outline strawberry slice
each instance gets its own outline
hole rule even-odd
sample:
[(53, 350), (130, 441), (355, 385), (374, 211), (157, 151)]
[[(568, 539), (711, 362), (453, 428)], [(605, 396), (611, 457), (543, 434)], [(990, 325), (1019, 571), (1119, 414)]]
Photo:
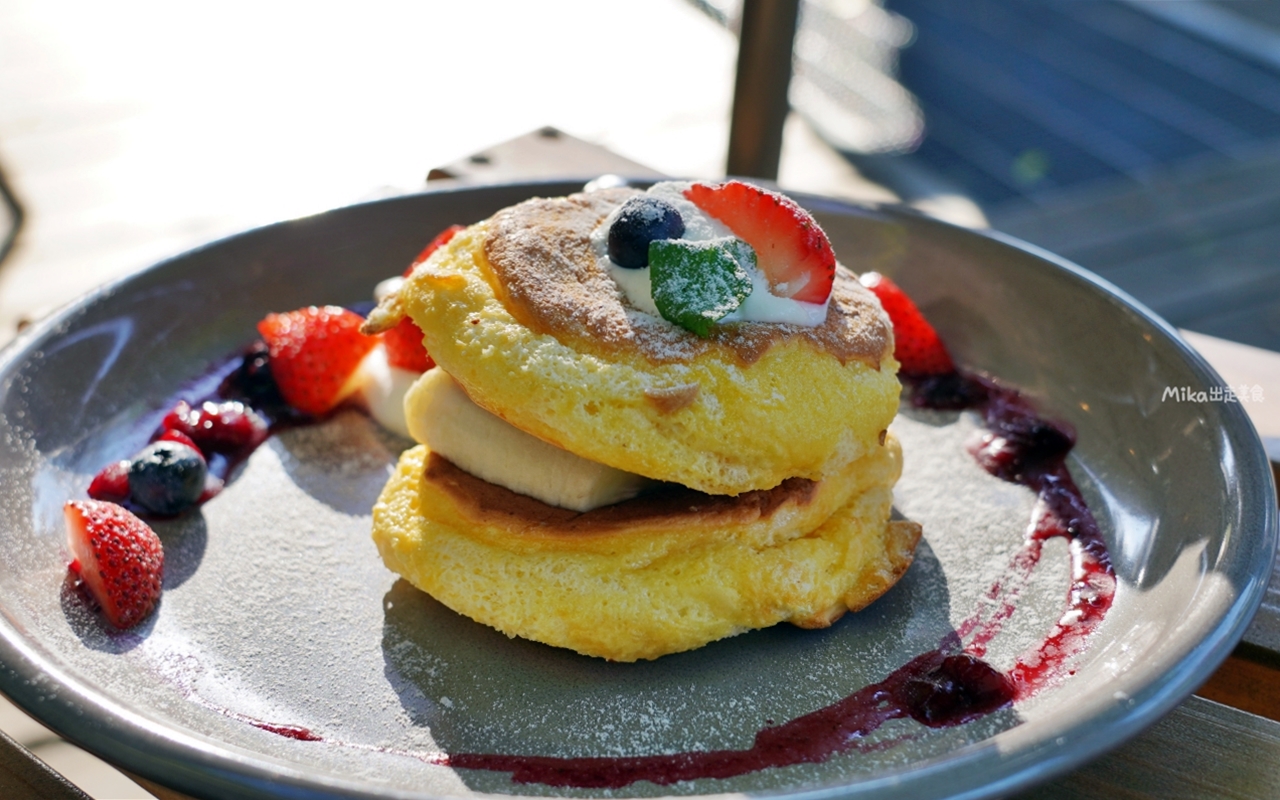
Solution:
[(758, 267), (768, 279), (775, 294), (804, 302), (824, 303), (830, 295), (835, 275), (836, 259), (828, 239), (812, 216), (788, 197), (737, 180), (719, 184), (694, 183), (684, 193), (688, 199), (708, 214), (723, 223), (756, 251)]
[[(383, 334), (389, 365), (411, 371), (424, 372), (436, 365), (423, 346), (423, 332), (410, 318), (404, 317), (397, 326)], [(465, 230), (464, 226), (455, 224), (440, 232), (415, 258), (402, 275), (407, 278), (417, 266), (424, 262), (437, 250), (445, 245), (458, 233)]]
[(378, 344), (379, 337), (362, 335), (359, 330), (364, 320), (359, 314), (336, 306), (312, 307), (279, 314), (270, 314), (258, 324), (258, 329), (268, 346), (271, 372), (284, 400), (299, 411), (314, 415), (321, 415), (333, 409), (356, 388), (349, 380), (366, 354)]
[(415, 258), (404, 272), (402, 277), (408, 277), (417, 266), (423, 262), (438, 249), (446, 244), (458, 233), (465, 229), (464, 226), (455, 224), (447, 228), (436, 236)]
[(878, 297), (893, 326), (895, 338), (895, 358), (900, 364), (900, 371), (904, 376), (917, 377), (948, 374), (955, 371), (955, 366), (943, 343), (934, 329), (926, 320), (912, 300), (891, 280), (875, 272), (868, 272), (860, 276), (860, 282)]
[(411, 371), (424, 372), (432, 368), (436, 364), (428, 353), (423, 342), (423, 332), (407, 315), (396, 326), (384, 334), (384, 342), (386, 347), (388, 363), (392, 366)]
[[(167, 441), (174, 442), (185, 445), (203, 456), (205, 455), (201, 447), (186, 433), (181, 430), (166, 427), (160, 435), (154, 441)], [(92, 485), (90, 491), (92, 497)]]
[(72, 500), (63, 505), (69, 547), (74, 558), (69, 568), (77, 574), (110, 623), (119, 629), (127, 629), (138, 624), (151, 613), (161, 595), (164, 557), (160, 541), (152, 529), (136, 516), (115, 503), (92, 500)]
[(103, 468), (92, 480), (88, 490), (89, 496), (96, 500), (115, 502), (122, 502), (129, 499), (130, 491), (128, 480), (128, 474), (130, 462), (126, 460), (121, 460), (112, 463)]

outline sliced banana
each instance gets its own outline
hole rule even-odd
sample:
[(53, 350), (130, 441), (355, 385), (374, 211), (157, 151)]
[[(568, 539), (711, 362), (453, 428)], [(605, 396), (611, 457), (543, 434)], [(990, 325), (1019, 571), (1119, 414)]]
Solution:
[(649, 479), (590, 461), (547, 443), (515, 427), (473, 403), (459, 385), (443, 370), (436, 368), (425, 373), (405, 396), (405, 412), (412, 437), (474, 476), (552, 505), (578, 511), (586, 511), (633, 497), (654, 482)]

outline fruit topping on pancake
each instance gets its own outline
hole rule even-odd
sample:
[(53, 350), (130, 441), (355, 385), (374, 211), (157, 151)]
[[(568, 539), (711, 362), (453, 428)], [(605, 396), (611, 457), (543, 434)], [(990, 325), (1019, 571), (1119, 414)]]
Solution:
[(830, 295), (835, 274), (836, 258), (828, 239), (811, 215), (786, 196), (740, 181), (729, 181), (721, 184), (694, 183), (684, 192), (696, 205), (726, 225), (755, 250), (760, 268), (770, 281), (770, 290), (776, 295), (810, 303), (824, 303)]
[(632, 198), (623, 203), (608, 230), (608, 254), (613, 263), (626, 269), (638, 269), (650, 265), (650, 244), (656, 241), (681, 239), (685, 232), (685, 224), (678, 209), (670, 203), (657, 197), (646, 195)]
[(704, 338), (710, 335), (713, 324), (719, 322), (739, 308), (752, 291), (752, 281), (747, 270), (755, 268), (756, 258), (751, 248), (740, 239), (727, 237), (703, 242), (690, 242), (679, 240), (654, 241), (649, 246), (651, 273), (652, 298), (662, 317)]
[(704, 338), (710, 336), (717, 323), (753, 322), (784, 323), (813, 327), (824, 323), (835, 277), (836, 261), (827, 238), (809, 214), (785, 196), (736, 181), (721, 184), (662, 182), (619, 206), (592, 234), (593, 244), (604, 266), (634, 308), (680, 326)]

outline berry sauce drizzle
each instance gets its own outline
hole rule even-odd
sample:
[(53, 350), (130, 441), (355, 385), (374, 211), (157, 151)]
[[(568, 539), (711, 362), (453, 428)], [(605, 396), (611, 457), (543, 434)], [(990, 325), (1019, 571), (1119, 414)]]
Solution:
[[(1113, 603), (1116, 581), (1101, 533), (1064, 461), (1075, 442), (1072, 430), (1042, 419), (1019, 393), (987, 379), (955, 372), (942, 376), (906, 379), (910, 401), (916, 407), (940, 410), (974, 410), (982, 416), (986, 431), (968, 450), (989, 474), (1036, 491), (1037, 500), (1024, 545), (985, 596), (995, 610), (974, 612), (935, 648), (919, 655), (881, 680), (832, 704), (782, 724), (760, 729), (750, 748), (627, 757), (561, 757), (473, 753), (399, 753), (442, 766), (511, 773), (513, 782), (563, 787), (617, 789), (642, 780), (662, 785), (697, 779), (735, 777), (764, 769), (824, 761), (844, 751), (880, 749), (888, 744), (865, 739), (890, 720), (909, 718), (932, 729), (964, 724), (1023, 699), (1061, 678), (1070, 659), (1078, 655)], [(1043, 641), (1021, 654), (1007, 674), (984, 662), (987, 646), (1016, 610), (1016, 598), (1039, 562), (1044, 541), (1058, 536), (1068, 539), (1072, 578), (1065, 611)], [(252, 351), (220, 386), (213, 400), (240, 399), (267, 413), (271, 429), (302, 422), (270, 396), (270, 380), (260, 381)], [(327, 739), (301, 726), (267, 722), (219, 708), (220, 712), (265, 731), (293, 739), (361, 747)]]
[(933, 728), (948, 727), (975, 719), (1010, 703), (1014, 692), (1006, 677), (979, 659), (965, 653), (949, 654), (936, 650), (922, 654), (877, 683), (864, 688), (831, 705), (785, 723), (760, 730), (750, 749), (679, 753), (655, 756), (566, 758), (465, 753), (440, 755), (430, 761), (450, 767), (512, 772), (512, 781), (562, 787), (593, 788), (619, 788), (643, 779), (661, 785), (704, 778), (729, 778), (769, 768), (823, 762), (835, 754), (858, 748), (862, 739), (890, 720), (909, 717)]
[(291, 724), (270, 722), (217, 705), (207, 701), (188, 689), (186, 695), (188, 699), (204, 707), (230, 718), (267, 732), (286, 738), (302, 741), (325, 741), (323, 737), (304, 727)]
[[(1039, 417), (1020, 393), (982, 378), (958, 373), (907, 382), (912, 405), (939, 410), (973, 409), (982, 415), (987, 432), (969, 448), (978, 463), (992, 475), (1036, 491), (1037, 501), (1024, 547), (1016, 554), (1006, 576), (988, 590), (986, 597), (998, 604), (992, 615), (973, 614), (935, 650), (923, 653), (881, 680), (821, 709), (757, 733), (751, 748), (629, 757), (554, 757), (450, 752), (425, 758), (432, 763), (458, 768), (510, 772), (514, 782), (564, 787), (617, 789), (641, 780), (663, 785), (704, 778), (729, 778), (769, 768), (822, 762), (839, 753), (871, 745), (862, 740), (890, 720), (908, 717), (931, 728), (944, 728), (966, 723), (1027, 697), (1062, 676), (1067, 661), (1082, 651), (1086, 639), (1102, 620), (1114, 599), (1115, 579), (1102, 535), (1064, 461), (1074, 443), (1074, 432)], [(1043, 642), (1023, 653), (1006, 675), (982, 660), (988, 645), (1014, 611), (1018, 584), (1025, 584), (1040, 559), (1044, 540), (1063, 536), (1069, 541), (1072, 577), (1065, 612)]]
[(1019, 392), (984, 378), (955, 372), (944, 376), (907, 380), (912, 405), (937, 410), (973, 409), (981, 413), (987, 432), (969, 446), (970, 453), (988, 473), (1037, 492), (1037, 500), (1024, 545), (1013, 558), (1004, 578), (993, 585), (984, 596), (998, 603), (995, 612), (985, 617), (978, 611), (958, 626), (955, 636), (966, 652), (980, 658), (1016, 608), (1014, 599), (1040, 560), (1044, 541), (1058, 536), (1067, 539), (1071, 561), (1071, 581), (1067, 596), (1067, 609), (1042, 642), (1020, 655), (1008, 676), (1020, 700), (1061, 677), (1067, 661), (1082, 651), (1086, 638), (1099, 626), (1114, 601), (1116, 580), (1104, 538), (1065, 462), (1075, 442), (1074, 430), (1043, 419)]

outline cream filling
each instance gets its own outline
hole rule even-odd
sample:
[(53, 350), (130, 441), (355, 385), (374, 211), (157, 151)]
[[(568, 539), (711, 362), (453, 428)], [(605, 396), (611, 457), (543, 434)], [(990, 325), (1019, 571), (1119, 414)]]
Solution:
[(343, 391), (359, 395), (372, 418), (383, 427), (407, 438), (411, 436), (405, 412), (405, 397), (410, 388), (419, 377), (420, 373), (393, 366), (388, 363), (385, 347), (381, 343), (369, 352), (352, 375)]
[(583, 512), (629, 499), (653, 483), (650, 479), (590, 461), (532, 436), (473, 403), (460, 386), (440, 368), (433, 368), (422, 375), (405, 396), (404, 407), (411, 436), (465, 471), (481, 479), (551, 505)]

